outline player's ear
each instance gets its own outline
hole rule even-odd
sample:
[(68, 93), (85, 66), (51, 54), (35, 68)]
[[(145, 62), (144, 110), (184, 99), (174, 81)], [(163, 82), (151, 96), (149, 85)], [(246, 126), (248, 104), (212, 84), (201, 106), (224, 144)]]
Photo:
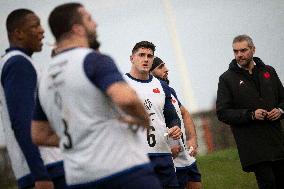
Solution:
[(133, 65), (133, 55), (130, 55), (130, 61)]
[(252, 46), (253, 54), (255, 54), (256, 49), (257, 48), (253, 47)]
[(84, 36), (86, 32), (85, 33), (85, 28), (81, 26), (83, 25), (78, 24), (74, 24), (72, 27), (71, 31), (75, 34), (82, 36)]
[(15, 36), (18, 40), (22, 40), (23, 39), (25, 34), (21, 29), (17, 28), (16, 28), (14, 32), (13, 30), (13, 36)]

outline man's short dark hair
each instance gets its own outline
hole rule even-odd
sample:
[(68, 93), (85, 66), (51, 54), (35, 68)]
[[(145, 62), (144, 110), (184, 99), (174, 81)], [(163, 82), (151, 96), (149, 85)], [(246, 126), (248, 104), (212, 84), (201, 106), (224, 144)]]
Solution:
[(82, 20), (81, 15), (78, 10), (79, 8), (83, 6), (82, 4), (78, 3), (66, 3), (55, 8), (51, 13), (48, 20), (51, 31), (54, 36), (56, 40), (58, 40), (63, 37), (66, 33), (70, 32), (74, 24), (81, 24)]
[(6, 27), (8, 35), (8, 36), (12, 34), (15, 30), (23, 25), (24, 25), (25, 20), (25, 16), (29, 14), (34, 14), (34, 12), (30, 10), (26, 9), (17, 9), (13, 11), (8, 15), (8, 16), (6, 20)]
[(142, 41), (137, 43), (136, 43), (132, 50), (132, 54), (133, 54), (137, 51), (138, 51), (139, 48), (147, 48), (152, 50), (154, 54), (155, 50), (155, 46), (152, 42), (146, 41)]

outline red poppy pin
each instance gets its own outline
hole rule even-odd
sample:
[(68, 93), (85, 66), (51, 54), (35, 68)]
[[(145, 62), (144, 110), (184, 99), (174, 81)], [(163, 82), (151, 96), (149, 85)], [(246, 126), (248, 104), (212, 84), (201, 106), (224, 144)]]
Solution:
[(154, 91), (152, 92), (156, 93), (160, 93), (160, 92), (159, 88), (156, 88), (152, 90)]
[(263, 75), (264, 75), (264, 78), (269, 79), (270, 77), (270, 73), (269, 72), (265, 72)]

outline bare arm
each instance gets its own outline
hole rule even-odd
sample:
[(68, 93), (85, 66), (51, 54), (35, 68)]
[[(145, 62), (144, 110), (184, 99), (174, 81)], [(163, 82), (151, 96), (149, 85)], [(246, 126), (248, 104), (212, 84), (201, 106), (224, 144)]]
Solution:
[(38, 145), (49, 146), (53, 146), (58, 147), (59, 145), (59, 138), (54, 131), (50, 126), (48, 122), (49, 121), (32, 121), (32, 140), (34, 144)]
[(108, 87), (106, 91), (106, 94), (111, 98), (113, 102), (121, 108), (127, 115), (132, 116), (122, 120), (125, 120), (123, 121), (129, 120), (130, 125), (131, 124), (135, 124), (143, 126), (148, 129), (150, 123), (149, 122), (149, 117), (142, 103), (138, 97), (135, 91), (125, 82), (116, 82)]
[(184, 124), (186, 135), (186, 140), (189, 147), (192, 146), (193, 148), (191, 155), (194, 156), (197, 154), (197, 149), (198, 145), (197, 141), (197, 137), (194, 123), (187, 109), (183, 106), (181, 106), (180, 109)]

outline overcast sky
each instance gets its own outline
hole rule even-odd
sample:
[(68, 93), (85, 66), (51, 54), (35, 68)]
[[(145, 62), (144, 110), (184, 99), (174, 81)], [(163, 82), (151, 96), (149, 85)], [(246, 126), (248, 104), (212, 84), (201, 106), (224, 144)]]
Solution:
[[(273, 66), (277, 70), (282, 83), (284, 79), (284, 52), (284, 0), (240, 0), (236, 1), (228, 0), (109, 0), (78, 0), (91, 12), (98, 25), (99, 40), (102, 44), (101, 51), (112, 56), (123, 73), (129, 71), (130, 67), (129, 57), (131, 50), (136, 42), (143, 40), (152, 41), (157, 47), (156, 55), (162, 58), (170, 69), (170, 76), (171, 84), (176, 90), (181, 101), (185, 101), (190, 97), (184, 96), (186, 90), (182, 86), (183, 80), (177, 65), (178, 56), (176, 52), (176, 47), (181, 47), (180, 55), (186, 63), (188, 75), (187, 76), (191, 83), (190, 89), (194, 98), (190, 98), (196, 106), (195, 111), (209, 110), (214, 106), (219, 75), (227, 69), (229, 63), (233, 58), (231, 43), (233, 38), (239, 34), (247, 34), (252, 37), (256, 46), (256, 55), (263, 59), (265, 63)], [(46, 31), (44, 40), (45, 44), (52, 44), (54, 41), (47, 24), (47, 18), (50, 12), (55, 6), (68, 1), (64, 0), (0, 0), (0, 36), (0, 53), (3, 54), (8, 45), (5, 27), (5, 21), (8, 14), (13, 10), (19, 8), (28, 8), (38, 14)], [(47, 64), (51, 46), (45, 45), (42, 53), (34, 54), (34, 60), (39, 64)], [(172, 14), (173, 22), (169, 22), (164, 4), (169, 1)], [(174, 45), (171, 34), (176, 31), (176, 40)], [(169, 23), (174, 23), (176, 28), (169, 30)]]

